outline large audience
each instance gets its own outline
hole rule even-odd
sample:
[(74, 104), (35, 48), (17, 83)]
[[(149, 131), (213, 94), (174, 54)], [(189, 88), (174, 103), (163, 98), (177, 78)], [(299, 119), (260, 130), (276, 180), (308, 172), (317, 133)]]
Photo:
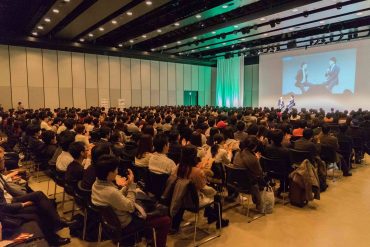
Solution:
[[(326, 189), (327, 169), (341, 170), (344, 176), (351, 176), (352, 163), (361, 163), (365, 153), (369, 152), (370, 130), (370, 112), (359, 109), (355, 111), (345, 111), (305, 109), (282, 110), (271, 108), (230, 108), (190, 106), (133, 107), (123, 109), (96, 107), (86, 109), (70, 108), (26, 110), (20, 103), (17, 109), (0, 110), (1, 147), (0, 152), (0, 214), (5, 237), (14, 236), (25, 223), (34, 222), (40, 227), (44, 237), (52, 245), (68, 244), (69, 239), (58, 236), (55, 231), (76, 223), (59, 217), (53, 201), (40, 192), (34, 192), (28, 187), (24, 190), (13, 185), (23, 174), (19, 165), (24, 159), (36, 162), (41, 170), (50, 171), (75, 190), (81, 190), (89, 194), (89, 202), (96, 206), (111, 207), (118, 218), (122, 228), (128, 232), (138, 229), (155, 229), (155, 238), (146, 233), (147, 243), (155, 240), (158, 247), (166, 246), (167, 234), (177, 234), (186, 208), (181, 206), (181, 190), (175, 189), (170, 195), (169, 212), (151, 215), (136, 203), (143, 194), (165, 205), (163, 193), (169, 188), (158, 183), (153, 183), (149, 177), (164, 177), (167, 181), (173, 178), (190, 181), (199, 196), (199, 203), (208, 204), (203, 213), (209, 225), (215, 223), (217, 229), (227, 227), (231, 222), (222, 216), (222, 205), (226, 202), (234, 202), (238, 197), (238, 191), (224, 183), (226, 165), (246, 170), (244, 176), (249, 182), (249, 189), (257, 211), (264, 212), (261, 192), (267, 182), (266, 173), (260, 161), (262, 157), (283, 161), (284, 169), (291, 172), (296, 168), (290, 154), (291, 149), (309, 152), (308, 159), (317, 170), (320, 192)], [(335, 165), (329, 167), (324, 157), (327, 145), (336, 151)], [(289, 189), (289, 181), (281, 178), (276, 193), (277, 197)], [(21, 154), (20, 162), (14, 162), (6, 155), (12, 153)], [(351, 151), (348, 155), (340, 151), (346, 148)], [(227, 196), (219, 191), (227, 191)], [(343, 142), (350, 146), (343, 147)], [(172, 203), (179, 203), (176, 208)]]

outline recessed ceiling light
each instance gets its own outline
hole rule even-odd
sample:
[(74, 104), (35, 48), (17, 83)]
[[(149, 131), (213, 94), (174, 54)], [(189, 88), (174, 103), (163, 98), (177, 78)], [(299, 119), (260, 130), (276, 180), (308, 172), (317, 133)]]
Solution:
[(294, 30), (294, 28), (289, 28), (289, 30)]
[(292, 9), (292, 12), (297, 12), (298, 10), (299, 9), (296, 8)]
[(52, 13), (59, 13), (59, 11), (60, 10), (56, 9), (51, 10), (54, 12)]
[(177, 22), (173, 24), (176, 26), (179, 26), (181, 24)]
[(324, 21), (320, 21), (320, 24), (324, 24), (326, 22)]
[(222, 5), (222, 8), (226, 9), (227, 7), (228, 9), (228, 5)]
[(39, 34), (36, 32), (32, 32), (32, 35), (37, 36)]
[(181, 44), (181, 41), (177, 41), (177, 44)]
[(209, 49), (211, 47), (207, 46), (206, 49)]
[(147, 38), (147, 36), (146, 35), (142, 35), (143, 38)]
[(238, 25), (234, 25), (234, 28), (238, 28)]
[(163, 31), (160, 29), (158, 29), (157, 32), (160, 33)]
[(39, 29), (42, 30), (44, 29), (44, 27), (40, 25), (36, 27)]
[(146, 5), (152, 5), (152, 1), (148, 1), (150, 0), (146, 1)]
[(84, 42), (86, 40), (84, 38), (80, 38), (79, 40), (80, 42)]
[(260, 21), (265, 21), (267, 19), (263, 18), (260, 18)]
[(94, 35), (91, 33), (88, 34), (89, 37), (93, 37)]
[(240, 40), (244, 41), (247, 39), (243, 38)]
[(116, 20), (112, 20), (111, 23), (113, 24), (117, 24), (117, 21)]
[(66, 2), (67, 3), (71, 1), (69, 0), (64, 0), (64, 2)]
[(51, 22), (51, 19), (49, 18), (44, 18), (44, 21), (47, 22)]
[(182, 55), (182, 52), (177, 53), (180, 55)]
[(222, 45), (226, 45), (226, 43), (222, 43)]
[(100, 26), (99, 31), (104, 31), (104, 29), (105, 28), (101, 27)]
[(212, 34), (216, 34), (216, 32), (214, 31), (212, 31)]
[(197, 39), (196, 35), (195, 37), (194, 35), (193, 39)]
[(363, 14), (364, 13), (360, 12), (355, 15), (358, 15), (359, 16)]
[(195, 17), (199, 19), (199, 18), (203, 17), (199, 14), (198, 13)]
[(132, 16), (134, 14), (130, 11), (129, 11), (125, 13), (129, 16)]
[(117, 45), (120, 47), (122, 47), (124, 45), (121, 43)]
[(167, 45), (164, 45), (163, 48), (167, 48)]
[(153, 49), (152, 47), (151, 51), (155, 51), (154, 47)]
[(267, 36), (269, 34), (265, 33), (264, 36)]
[(130, 43), (134, 43), (134, 40), (130, 39), (132, 40), (129, 40)]
[(195, 52), (195, 50), (191, 50), (191, 52)]

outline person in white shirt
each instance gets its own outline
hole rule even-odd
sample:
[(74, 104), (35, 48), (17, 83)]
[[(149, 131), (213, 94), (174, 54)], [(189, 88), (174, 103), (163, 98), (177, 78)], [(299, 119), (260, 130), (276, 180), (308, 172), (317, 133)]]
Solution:
[(48, 121), (49, 123), (49, 118), (46, 112), (40, 112), (39, 117), (41, 119), (40, 128), (42, 130), (52, 130), (52, 128), (49, 124)]
[(149, 160), (149, 170), (154, 173), (159, 174), (170, 174), (174, 172), (176, 168), (176, 165), (173, 160), (169, 159), (166, 154), (168, 153), (169, 147), (169, 143), (166, 135), (162, 134), (159, 134), (154, 137), (153, 143), (154, 147), (154, 151), (155, 151), (152, 156)]
[(68, 151), (70, 144), (74, 142), (75, 138), (75, 136), (70, 132), (64, 132), (60, 138), (60, 140), (59, 142), (62, 149), (62, 152), (58, 157), (56, 161), (56, 165), (57, 171), (61, 172), (65, 172), (66, 171), (68, 166), (74, 159)]

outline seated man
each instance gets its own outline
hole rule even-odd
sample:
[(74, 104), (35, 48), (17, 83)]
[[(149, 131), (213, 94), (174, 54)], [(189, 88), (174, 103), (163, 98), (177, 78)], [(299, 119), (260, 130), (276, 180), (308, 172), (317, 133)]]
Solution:
[[(330, 130), (330, 126), (329, 126), (326, 124), (325, 123), (322, 127), (322, 133), (319, 140), (320, 140), (320, 144), (325, 145), (332, 147), (335, 151), (338, 151), (339, 147), (338, 141), (337, 137), (333, 136), (329, 134)], [(349, 172), (349, 168), (348, 163), (343, 161), (343, 156), (337, 153), (337, 163), (341, 163), (342, 165), (343, 176), (351, 176), (353, 175)]]
[[(96, 171), (97, 179), (93, 185), (91, 199), (93, 204), (99, 206), (111, 206), (119, 218), (123, 230), (129, 231), (134, 229), (150, 227), (150, 228), (154, 227), (156, 230), (156, 243), (158, 247), (165, 247), (170, 225), (170, 219), (168, 216), (164, 216), (148, 218), (141, 218), (134, 214), (136, 207), (135, 198), (136, 200), (136, 185), (134, 182), (134, 176), (131, 170), (129, 168), (127, 178), (118, 177), (118, 170), (119, 160), (115, 157), (111, 155), (104, 155), (98, 159), (96, 166)], [(115, 181), (117, 185), (123, 187), (120, 190), (114, 183)]]
[[(37, 192), (27, 193), (21, 191), (17, 191), (8, 184), (8, 177), (0, 174), (0, 213), (1, 219), (6, 216), (17, 221), (22, 224), (23, 223), (31, 221), (36, 221), (42, 230), (48, 242), (52, 245), (60, 246), (70, 243), (70, 238), (62, 238), (55, 233), (63, 228), (67, 227), (74, 223), (65, 221), (60, 218), (52, 202), (40, 191)], [(0, 148), (0, 171), (4, 171), (4, 152), (2, 148)]]
[(83, 142), (73, 142), (69, 147), (69, 152), (71, 156), (72, 156), (74, 160), (69, 164), (65, 173), (65, 179), (66, 183), (74, 187), (75, 188), (77, 187), (77, 183), (82, 179), (83, 175), (84, 168), (83, 167), (83, 160), (87, 158), (88, 148)]
[[(278, 129), (272, 131), (270, 135), (272, 142), (272, 144), (268, 144), (265, 148), (263, 154), (266, 158), (274, 159), (283, 161), (285, 166), (285, 171), (289, 171), (289, 173), (292, 169), (290, 158), (289, 150), (286, 148), (282, 146), (282, 142), (284, 135), (282, 130)], [(280, 181), (280, 186), (278, 190), (278, 194), (279, 196), (283, 190), (284, 192), (284, 187), (288, 185), (284, 183), (288, 180), (283, 179), (281, 180)], [(287, 188), (285, 188), (285, 191), (287, 191)]]
[(148, 166), (150, 171), (157, 174), (171, 174), (175, 171), (176, 167), (176, 165), (173, 160), (167, 157), (167, 154), (169, 149), (169, 145), (167, 137), (163, 134), (157, 134), (154, 138), (153, 140), (154, 152), (150, 159), (149, 160), (149, 166)]
[(261, 197), (259, 184), (261, 183), (263, 176), (263, 172), (259, 162), (259, 154), (256, 152), (258, 144), (258, 139), (254, 136), (248, 136), (243, 143), (243, 150), (239, 151), (235, 156), (234, 161), (234, 166), (238, 168), (244, 168), (246, 172), (245, 173), (249, 180), (250, 180), (251, 184), (250, 190), (252, 195), (252, 199), (255, 204), (258, 211), (262, 211), (263, 207)]
[(301, 138), (294, 143), (294, 149), (302, 151), (306, 151), (310, 152), (310, 159), (312, 163), (315, 159), (315, 157), (318, 157), (319, 151), (320, 150), (319, 146), (314, 143), (313, 140), (313, 130), (310, 128), (305, 128), (303, 132), (303, 138)]
[(73, 157), (71, 155), (68, 151), (70, 144), (74, 142), (75, 138), (75, 135), (70, 132), (66, 132), (61, 135), (59, 143), (62, 149), (62, 151), (60, 155), (58, 157), (56, 161), (56, 168), (58, 172), (64, 172), (66, 171), (69, 164), (73, 161)]

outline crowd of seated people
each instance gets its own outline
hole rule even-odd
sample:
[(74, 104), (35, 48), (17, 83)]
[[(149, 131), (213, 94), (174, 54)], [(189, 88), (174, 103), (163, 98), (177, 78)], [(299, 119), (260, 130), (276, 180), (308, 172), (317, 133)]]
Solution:
[[(164, 175), (190, 180), (199, 192), (206, 191), (209, 197), (216, 202), (222, 202), (216, 191), (220, 188), (214, 186), (215, 181), (222, 181), (223, 176), (214, 166), (232, 166), (246, 170), (244, 174), (251, 183), (249, 188), (257, 210), (262, 211), (260, 191), (263, 187), (265, 173), (260, 163), (261, 156), (282, 161), (290, 172), (294, 169), (290, 160), (289, 149), (308, 151), (312, 164), (323, 164), (321, 145), (329, 146), (336, 151), (336, 162), (340, 164), (344, 176), (351, 176), (352, 165), (350, 160), (353, 156), (354, 163), (360, 163), (365, 153), (369, 151), (370, 121), (370, 112), (360, 110), (349, 112), (315, 110), (297, 109), (282, 112), (272, 108), (228, 108), (189, 106), (133, 107), (123, 109), (92, 107), (88, 109), (67, 108), (61, 109), (20, 109), (0, 110), (0, 134), (5, 137), (0, 151), (26, 153), (33, 159), (43, 164), (42, 169), (52, 169), (70, 185), (74, 188), (90, 191), (92, 204), (99, 206), (110, 206), (118, 216), (123, 229), (155, 227), (157, 236), (157, 246), (166, 246), (167, 233), (177, 233), (185, 211), (180, 209), (175, 215), (141, 218), (134, 214), (137, 187), (146, 192), (145, 183), (139, 185), (138, 181), (145, 182), (141, 173), (135, 172), (141, 168), (156, 175)], [(32, 215), (24, 221), (37, 220), (50, 244), (69, 242), (57, 236), (54, 231), (69, 224), (59, 218), (55, 209), (45, 195), (40, 192), (32, 192), (22, 196), (9, 196), (5, 186), (0, 183), (0, 213), (7, 213), (10, 209), (21, 215), (26, 213)], [(207, 207), (205, 214), (209, 223), (216, 222), (217, 228), (226, 227), (230, 222), (226, 219), (219, 220), (217, 211), (221, 205), (217, 203), (212, 207)], [(343, 143), (349, 144), (351, 153), (349, 157), (341, 152)], [(226, 188), (228, 192), (228, 200), (235, 200), (237, 193), (230, 188)], [(277, 195), (278, 197), (287, 185), (285, 180), (281, 180)], [(52, 220), (45, 223), (45, 215)], [(6, 167), (1, 156), (0, 163)], [(40, 210), (47, 213), (41, 216)]]

